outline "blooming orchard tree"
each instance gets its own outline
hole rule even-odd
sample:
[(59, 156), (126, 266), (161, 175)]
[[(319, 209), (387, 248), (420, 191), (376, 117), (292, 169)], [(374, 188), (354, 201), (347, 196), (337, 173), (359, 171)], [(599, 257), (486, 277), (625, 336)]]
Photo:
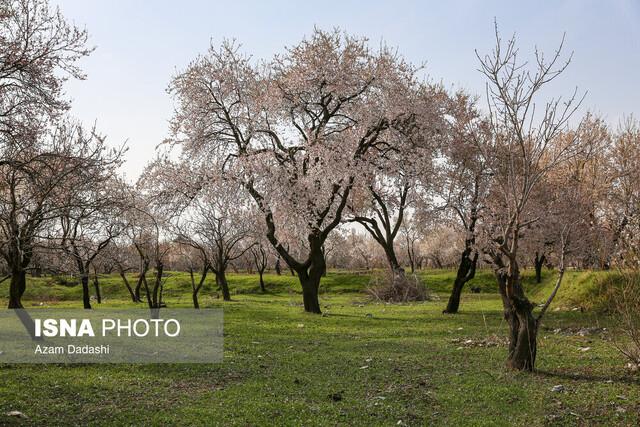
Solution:
[(549, 256), (555, 258), (558, 272), (556, 285), (536, 317), (536, 324), (538, 328), (543, 317), (558, 291), (562, 282), (568, 257), (579, 256), (584, 253), (584, 245), (590, 242), (589, 238), (593, 214), (593, 208), (596, 204), (599, 195), (592, 185), (591, 178), (587, 167), (593, 155), (602, 150), (604, 140), (600, 139), (602, 135), (597, 128), (583, 126), (575, 136), (570, 134), (563, 137), (568, 139), (578, 138), (584, 150), (560, 165), (546, 175), (536, 198), (542, 201), (539, 205), (542, 209), (538, 213), (540, 220), (530, 225), (537, 227), (534, 234), (527, 230), (527, 234), (538, 235), (537, 240), (544, 240)]
[(447, 225), (446, 223), (442, 224), (438, 223), (429, 226), (423, 232), (426, 237), (421, 244), (420, 250), (424, 258), (424, 262), (426, 266), (437, 269), (450, 268), (456, 265), (464, 248), (464, 234), (457, 229)]
[[(338, 31), (326, 32), (315, 29), (311, 36), (267, 63), (257, 66), (232, 43), (225, 43), (218, 49), (211, 47), (207, 53), (194, 61), (171, 82), (170, 89), (178, 103), (173, 121), (173, 143), (180, 146), (185, 157), (209, 172), (212, 165), (219, 165), (218, 172), (227, 179), (239, 182), (246, 190), (262, 213), (268, 239), (280, 256), (296, 273), (301, 282), (305, 311), (319, 313), (318, 288), (326, 267), (322, 247), (329, 234), (341, 221), (351, 191), (362, 170), (392, 149), (394, 140), (388, 137), (390, 132), (414, 128), (417, 115), (412, 107), (415, 70), (389, 49), (383, 48), (376, 52), (369, 49), (365, 40), (353, 38)], [(304, 251), (296, 255), (286, 247), (287, 239), (304, 243)]]
[(640, 123), (631, 117), (622, 122), (613, 136), (613, 143), (607, 153), (607, 166), (609, 178), (609, 186), (606, 195), (604, 208), (607, 227), (610, 231), (611, 241), (611, 246), (608, 252), (610, 256), (614, 256), (622, 250), (628, 249), (631, 245), (620, 240), (634, 240), (638, 232), (637, 226), (640, 213)]
[(62, 122), (56, 128), (38, 133), (37, 140), (18, 152), (11, 163), (0, 166), (0, 232), (2, 243), (0, 253), (8, 264), (12, 277), (10, 288), (9, 308), (22, 308), (21, 299), (26, 287), (25, 274), (29, 267), (36, 247), (44, 245), (51, 246), (50, 241), (59, 237), (52, 234), (52, 223), (72, 212), (79, 212), (88, 201), (80, 196), (91, 193), (91, 183), (99, 185), (120, 162), (122, 151), (107, 149), (103, 139), (90, 132), (83, 131), (81, 127), (69, 122)]
[(415, 270), (422, 268), (423, 256), (420, 246), (424, 237), (424, 231), (415, 214), (404, 218), (400, 231), (402, 246), (406, 254), (411, 273), (415, 273)]
[(349, 205), (349, 221), (359, 223), (374, 239), (384, 251), (392, 277), (393, 286), (401, 286), (406, 281), (404, 269), (401, 265), (396, 250), (395, 240), (402, 227), (406, 212), (418, 194), (428, 193), (435, 181), (433, 162), (441, 145), (446, 126), (444, 120), (444, 114), (449, 97), (437, 86), (421, 85), (416, 91), (414, 109), (417, 120), (414, 126), (390, 133), (388, 137), (396, 139), (392, 149), (379, 159), (372, 160), (370, 169), (361, 169), (361, 175), (352, 192), (352, 196)]
[(599, 178), (599, 182), (605, 182), (600, 187), (604, 190), (595, 208), (594, 220), (600, 227), (597, 241), (602, 252), (602, 267), (607, 269), (613, 266), (618, 268), (619, 282), (609, 290), (611, 297), (613, 318), (617, 321), (614, 335), (614, 345), (628, 360), (627, 367), (636, 371), (640, 366), (640, 123), (632, 117), (627, 117), (619, 124), (617, 129), (611, 133), (608, 146), (603, 152), (595, 165), (593, 174)]
[(444, 161), (440, 168), (442, 184), (437, 192), (438, 196), (445, 201), (444, 217), (464, 235), (464, 246), (460, 255), (457, 271), (448, 303), (443, 313), (453, 314), (458, 312), (462, 290), (465, 284), (474, 278), (480, 252), (477, 240), (484, 202), (492, 183), (492, 176), (487, 162), (492, 160), (484, 157), (480, 149), (483, 143), (491, 138), (491, 125), (480, 113), (475, 104), (475, 99), (460, 91), (452, 98), (450, 110), (451, 129), (448, 143), (444, 148)]
[(348, 268), (353, 269), (362, 269), (369, 271), (375, 267), (379, 258), (385, 259), (384, 255), (379, 253), (382, 251), (380, 246), (369, 233), (358, 232), (352, 228), (345, 233), (344, 241), (344, 245), (340, 246), (337, 251), (334, 251), (334, 256), (341, 255)]
[(123, 232), (114, 237), (100, 255), (101, 259), (111, 264), (121, 278), (130, 296), (133, 303), (141, 302), (130, 282), (127, 273), (135, 270), (138, 266), (139, 262), (138, 254), (135, 248), (130, 244), (130, 240), (127, 234), (129, 225), (124, 214), (121, 218), (125, 226)]
[(233, 261), (242, 258), (255, 244), (252, 238), (253, 219), (250, 211), (251, 207), (246, 199), (239, 198), (238, 194), (242, 191), (238, 185), (220, 183), (214, 187), (208, 187), (200, 191), (192, 206), (181, 223), (185, 230), (179, 236), (179, 241), (192, 246), (200, 250), (208, 260), (210, 270), (215, 274), (216, 282), (220, 288), (225, 301), (230, 301), (231, 297), (226, 275), (227, 270)]
[[(119, 156), (114, 158), (105, 158), (102, 164), (97, 164), (92, 174), (83, 173), (78, 185), (68, 189), (70, 191), (65, 196), (65, 206), (62, 210), (60, 217), (59, 242), (60, 248), (72, 259), (82, 286), (84, 309), (91, 309), (89, 290), (89, 282), (90, 268), (96, 259), (111, 242), (124, 231), (126, 224), (121, 218), (126, 206), (126, 196), (121, 192), (122, 184), (113, 178), (114, 168), (119, 165)], [(95, 287), (99, 304), (101, 301), (99, 287)]]
[(77, 61), (92, 51), (86, 47), (87, 37), (86, 31), (68, 23), (57, 9), (53, 10), (49, 7), (47, 0), (7, 0), (0, 3), (0, 141), (2, 150), (10, 150), (0, 156), (0, 162), (12, 161), (11, 151), (35, 140), (24, 138), (48, 121), (57, 119), (61, 113), (69, 108), (68, 100), (63, 99), (63, 84), (69, 78), (81, 79), (85, 77), (77, 65)]
[[(574, 238), (568, 248), (568, 262), (588, 268), (601, 266), (601, 241), (607, 239), (606, 232), (602, 225), (602, 202), (610, 191), (610, 183), (602, 166), (602, 161), (610, 142), (610, 135), (607, 127), (602, 120), (589, 114), (583, 120), (579, 129), (564, 138), (576, 137), (584, 150), (549, 173), (549, 177), (544, 180), (533, 193), (530, 204), (533, 216), (540, 219), (527, 227), (521, 246), (522, 250), (522, 262), (532, 262), (535, 270), (537, 284), (541, 282), (543, 265), (560, 265), (558, 246), (560, 233), (556, 225), (569, 222), (568, 213), (560, 212), (559, 206), (572, 212), (574, 234), (580, 238)], [(573, 206), (564, 204), (562, 200), (570, 200)]]
[[(199, 298), (199, 294), (204, 285), (209, 272), (209, 263), (207, 253), (202, 249), (193, 247), (187, 244), (181, 244), (178, 252), (182, 260), (186, 262), (187, 269), (189, 273), (191, 286), (193, 305), (195, 309), (200, 309)], [(200, 269), (199, 278), (196, 278), (196, 271)]]
[(202, 179), (189, 161), (173, 162), (166, 159), (159, 159), (147, 168), (141, 182), (152, 199), (155, 206), (164, 211), (164, 215), (171, 224), (172, 232), (179, 243), (192, 247), (198, 251), (203, 264), (201, 282), (208, 271), (213, 271), (225, 301), (229, 301), (231, 297), (226, 275), (227, 269), (233, 261), (242, 257), (256, 243), (253, 239), (256, 217), (252, 204), (238, 182), (219, 179)]
[(251, 261), (258, 272), (260, 289), (263, 293), (267, 291), (266, 290), (264, 279), (264, 274), (269, 264), (270, 256), (270, 252), (271, 246), (268, 242), (264, 242), (259, 240), (255, 244), (251, 245), (249, 250), (251, 257)]
[(79, 156), (83, 144), (77, 149), (72, 146), (69, 127), (63, 123), (58, 126), (54, 123), (70, 105), (63, 98), (63, 84), (69, 78), (84, 78), (76, 63), (80, 58), (89, 54), (91, 50), (86, 47), (87, 32), (67, 23), (59, 11), (50, 9), (46, 0), (10, 0), (0, 3), (0, 177), (1, 181), (0, 212), (2, 227), (2, 254), (11, 273), (9, 308), (22, 308), (21, 297), (26, 287), (25, 274), (34, 253), (34, 246), (40, 232), (57, 216), (59, 205), (54, 207), (59, 188), (64, 186), (66, 179), (82, 168)]
[[(166, 210), (157, 204), (153, 196), (143, 187), (144, 173), (136, 187), (129, 187), (124, 218), (126, 225), (125, 232), (129, 243), (134, 247), (139, 259), (139, 269), (138, 280), (134, 292), (135, 301), (141, 301), (141, 291), (144, 290), (147, 304), (150, 309), (160, 308), (164, 305), (162, 301), (162, 294), (164, 283), (164, 270), (171, 246), (166, 241), (170, 228)], [(147, 275), (151, 267), (155, 268), (154, 279), (150, 286)]]
[(407, 179), (400, 177), (395, 181), (384, 176), (380, 176), (373, 179), (369, 188), (363, 190), (371, 199), (365, 201), (366, 205), (360, 209), (364, 213), (357, 213), (358, 208), (350, 207), (354, 214), (351, 220), (362, 225), (380, 246), (384, 250), (394, 283), (404, 281), (405, 272), (396, 253), (395, 240), (403, 223), (405, 212), (411, 202), (409, 193), (412, 186)]

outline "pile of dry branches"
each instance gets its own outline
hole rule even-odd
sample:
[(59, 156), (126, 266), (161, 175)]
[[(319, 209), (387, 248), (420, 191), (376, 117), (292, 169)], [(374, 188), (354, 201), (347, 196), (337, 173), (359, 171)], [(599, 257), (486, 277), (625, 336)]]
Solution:
[(426, 287), (415, 274), (407, 276), (402, 272), (392, 272), (388, 271), (383, 274), (380, 274), (373, 277), (366, 291), (370, 295), (379, 301), (390, 302), (401, 302), (424, 301), (430, 300), (431, 297)]

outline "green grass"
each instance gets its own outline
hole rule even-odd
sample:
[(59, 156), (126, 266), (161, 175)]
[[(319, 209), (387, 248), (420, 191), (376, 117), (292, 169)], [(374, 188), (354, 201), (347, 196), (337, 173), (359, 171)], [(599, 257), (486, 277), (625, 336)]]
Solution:
[[(47, 276), (34, 278), (28, 276), (28, 285), (23, 299), (26, 306), (40, 306), (44, 304), (51, 306), (64, 305), (69, 302), (81, 303), (81, 288), (73, 277), (60, 276), (56, 277)], [(368, 275), (344, 272), (332, 272), (322, 280), (322, 286), (321, 293), (328, 292), (332, 294), (353, 293), (361, 293), (371, 279)], [(191, 284), (189, 274), (184, 272), (165, 272), (164, 296), (166, 300), (176, 304), (191, 304)], [(111, 300), (129, 300), (129, 295), (120, 277), (116, 275), (99, 275), (99, 281), (103, 298), (107, 302)], [(252, 294), (261, 293), (257, 275), (253, 274), (231, 273), (227, 275), (232, 294)], [(268, 285), (268, 293), (279, 294), (298, 293), (300, 289), (297, 278), (286, 274), (280, 276), (273, 274), (265, 274), (265, 280)], [(217, 300), (217, 294), (214, 275), (209, 274), (200, 293), (203, 302), (208, 299)], [(0, 300), (8, 298), (8, 280), (0, 285)], [(131, 286), (135, 285), (138, 276), (134, 274), (127, 275)], [(91, 281), (90, 286), (93, 293), (93, 285)]]
[[(440, 299), (423, 303), (390, 305), (371, 302), (362, 291), (370, 279), (364, 275), (333, 272), (323, 281), (321, 299), (325, 317), (303, 313), (299, 286), (291, 276), (266, 275), (268, 294), (259, 294), (256, 275), (230, 274), (233, 301), (225, 303), (216, 298), (212, 281), (202, 290), (201, 305), (225, 308), (225, 355), (223, 363), (202, 365), (0, 365), (0, 424), (19, 425), (382, 425), (492, 425), (636, 425), (640, 420), (640, 383), (624, 371), (624, 362), (603, 334), (583, 336), (568, 332), (556, 333), (552, 330), (574, 331), (582, 327), (609, 326), (610, 319), (593, 310), (571, 311), (576, 298), (603, 273), (569, 272), (565, 288), (558, 296), (560, 311), (551, 310), (541, 333), (536, 374), (516, 373), (503, 368), (507, 350), (500, 339), (507, 331), (490, 271), (480, 271), (474, 283), (483, 290), (480, 294), (465, 293), (459, 315), (441, 315), (453, 275), (451, 271), (432, 271), (419, 274)], [(52, 284), (50, 278), (30, 279), (26, 305), (81, 307), (78, 287)], [(189, 279), (185, 273), (168, 273), (165, 296), (169, 306), (190, 306)], [(106, 306), (130, 306), (126, 291), (117, 277), (101, 277)], [(546, 271), (543, 284), (534, 285), (527, 271), (525, 281), (534, 300), (542, 301), (553, 284), (553, 274)], [(29, 419), (16, 419), (3, 415), (10, 410), (22, 411)], [(488, 338), (500, 345), (481, 348), (472, 344)], [(562, 394), (550, 391), (558, 383), (566, 387)], [(2, 285), (0, 298), (5, 297), (7, 284)]]

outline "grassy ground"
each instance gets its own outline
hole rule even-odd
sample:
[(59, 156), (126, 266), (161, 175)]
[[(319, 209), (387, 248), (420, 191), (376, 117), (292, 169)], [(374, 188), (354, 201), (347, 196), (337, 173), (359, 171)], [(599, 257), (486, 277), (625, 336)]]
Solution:
[[(624, 362), (610, 344), (608, 333), (580, 334), (581, 327), (609, 327), (609, 319), (593, 310), (578, 310), (580, 293), (597, 286), (597, 274), (586, 272), (571, 272), (558, 300), (563, 310), (550, 312), (540, 335), (538, 372), (532, 374), (508, 372), (504, 368), (506, 327), (501, 315), (501, 307), (490, 272), (480, 272), (474, 283), (482, 288), (482, 294), (464, 294), (460, 315), (441, 315), (452, 276), (450, 271), (430, 271), (420, 275), (439, 299), (425, 303), (390, 305), (371, 302), (362, 292), (369, 280), (367, 275), (331, 273), (323, 283), (321, 301), (325, 316), (303, 314), (295, 277), (267, 275), (268, 294), (259, 294), (256, 275), (231, 275), (233, 302), (223, 303), (216, 298), (212, 282), (202, 291), (201, 304), (206, 307), (225, 307), (225, 362), (208, 365), (0, 365), (0, 424), (19, 425), (385, 425), (637, 425), (640, 421), (640, 382), (623, 370)], [(25, 305), (79, 307), (79, 288), (58, 283), (49, 278), (31, 279)], [(165, 297), (171, 307), (190, 304), (188, 275), (174, 273), (167, 281)], [(119, 279), (103, 276), (104, 306), (130, 306)], [(535, 300), (541, 301), (553, 282), (553, 274), (546, 273), (543, 285), (527, 284)], [(3, 415), (12, 410), (22, 411), (28, 419), (17, 419)], [(0, 304), (5, 305), (6, 282), (0, 289)], [(556, 384), (565, 387), (562, 392), (550, 391)]]

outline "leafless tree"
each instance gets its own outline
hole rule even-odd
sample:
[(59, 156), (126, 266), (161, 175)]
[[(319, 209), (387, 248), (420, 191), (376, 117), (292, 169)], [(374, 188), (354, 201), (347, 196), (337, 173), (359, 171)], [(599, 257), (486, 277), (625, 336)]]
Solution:
[(479, 144), (483, 157), (491, 164), (495, 186), (491, 200), (491, 209), (484, 214), (488, 220), (484, 227), (489, 236), (489, 253), (494, 265), (504, 308), (504, 314), (510, 328), (508, 366), (520, 370), (534, 370), (537, 349), (536, 340), (540, 319), (533, 316), (534, 306), (526, 296), (522, 286), (519, 263), (519, 250), (520, 238), (526, 227), (540, 219), (530, 215), (529, 204), (532, 194), (548, 174), (564, 162), (580, 153), (582, 148), (575, 137), (565, 133), (570, 118), (582, 101), (574, 93), (568, 100), (554, 99), (545, 103), (541, 110), (541, 116), (537, 116), (536, 102), (543, 87), (562, 73), (569, 64), (569, 60), (561, 64), (562, 43), (548, 61), (541, 52), (536, 51), (533, 71), (520, 61), (514, 37), (504, 43), (499, 36), (496, 24), (496, 47), (491, 54), (479, 58), (481, 71), (487, 79), (488, 104), (492, 129), (492, 138)]

